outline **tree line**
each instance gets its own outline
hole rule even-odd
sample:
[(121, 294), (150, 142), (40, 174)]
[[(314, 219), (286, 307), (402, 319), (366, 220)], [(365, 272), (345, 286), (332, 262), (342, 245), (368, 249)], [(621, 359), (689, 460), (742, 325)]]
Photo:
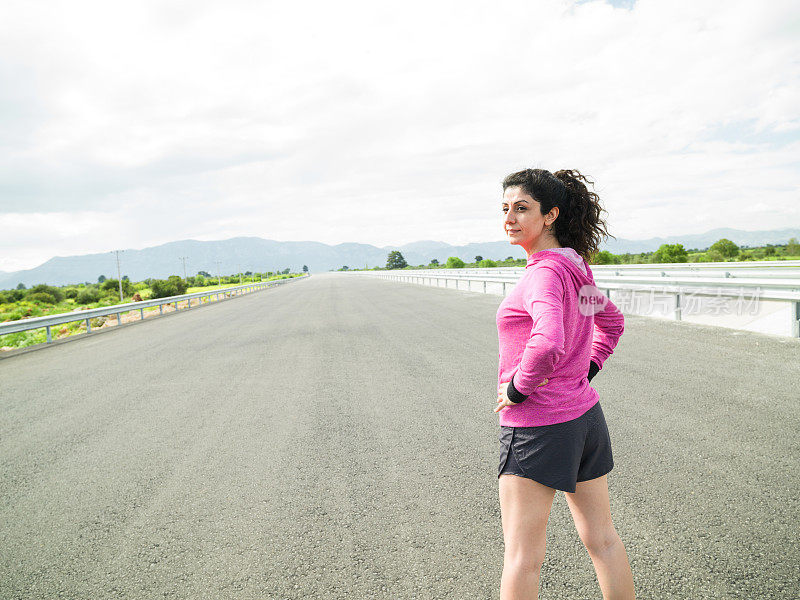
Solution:
[[(221, 285), (236, 285), (264, 280), (294, 276), (288, 268), (280, 271), (259, 273), (248, 271), (243, 273), (216, 277), (204, 271), (199, 271), (197, 275), (184, 278), (174, 274), (165, 279), (148, 278), (136, 283), (131, 282), (127, 275), (123, 275), (122, 281), (100, 275), (96, 283), (87, 282), (62, 286), (54, 286), (46, 284), (37, 284), (29, 289), (20, 282), (14, 290), (0, 290), (0, 305), (24, 302), (38, 306), (57, 305), (67, 301), (72, 305), (89, 305), (97, 303), (108, 305), (120, 302), (120, 289), (124, 300), (132, 301), (146, 299), (154, 299), (186, 294), (189, 288), (207, 287)], [(0, 308), (0, 322), (31, 316), (35, 309), (23, 315), (17, 311), (9, 312)], [(308, 272), (308, 268), (304, 265), (303, 272)]]
[[(657, 250), (650, 252), (614, 254), (606, 250), (596, 253), (589, 262), (593, 264), (631, 264), (718, 262), (731, 261), (800, 259), (800, 243), (796, 238), (792, 238), (785, 244), (768, 244), (758, 247), (739, 246), (729, 239), (721, 238), (705, 249), (685, 249), (681, 243), (662, 244)], [(515, 258), (510, 256), (502, 260), (490, 260), (478, 255), (473, 263), (467, 263), (459, 257), (449, 257), (443, 265), (436, 259), (431, 259), (427, 265), (409, 265), (400, 251), (394, 250), (388, 253), (385, 267), (375, 267), (368, 270), (393, 270), (411, 268), (417, 269), (456, 268), (474, 267), (487, 268), (502, 266), (523, 266), (528, 262), (526, 258)], [(352, 270), (346, 265), (337, 270), (342, 271)]]

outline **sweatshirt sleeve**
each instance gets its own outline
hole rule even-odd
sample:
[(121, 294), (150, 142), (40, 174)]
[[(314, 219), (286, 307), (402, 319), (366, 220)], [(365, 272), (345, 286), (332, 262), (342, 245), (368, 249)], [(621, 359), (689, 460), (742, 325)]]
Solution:
[(605, 361), (613, 352), (624, 330), (624, 317), (617, 307), (607, 298), (603, 310), (594, 315), (592, 347), (590, 358), (601, 370)]
[(553, 268), (542, 265), (536, 268), (531, 275), (523, 300), (523, 306), (534, 322), (519, 365), (512, 378), (513, 387), (526, 396), (530, 395), (543, 380), (551, 375), (558, 361), (565, 353), (563, 314), (564, 306), (564, 286), (560, 274)]

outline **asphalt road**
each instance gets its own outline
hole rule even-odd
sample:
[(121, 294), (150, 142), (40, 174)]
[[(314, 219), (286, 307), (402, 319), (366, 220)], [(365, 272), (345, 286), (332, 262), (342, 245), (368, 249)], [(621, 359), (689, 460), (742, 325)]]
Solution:
[[(26, 598), (497, 599), (503, 552), (496, 476), (499, 453), (495, 390), (497, 343), (494, 315), (501, 298), (342, 274), (322, 274), (283, 286), (0, 359), (0, 598)], [(613, 518), (630, 556), (639, 599), (797, 598), (800, 587), (799, 424), (800, 340), (631, 316), (617, 350), (594, 380), (611, 433), (615, 465), (609, 477)], [(563, 494), (558, 492), (550, 515), (541, 599), (601, 598), (591, 562), (575, 531)]]

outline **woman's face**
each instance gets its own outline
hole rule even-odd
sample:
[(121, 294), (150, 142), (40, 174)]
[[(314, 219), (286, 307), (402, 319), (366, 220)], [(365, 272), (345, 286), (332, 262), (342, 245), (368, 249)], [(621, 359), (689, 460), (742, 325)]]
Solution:
[(504, 215), (504, 227), (508, 238), (511, 244), (520, 245), (528, 254), (544, 240), (546, 226), (554, 221), (558, 213), (558, 208), (554, 207), (547, 216), (540, 213), (540, 203), (526, 193), (518, 185), (506, 189), (503, 195), (502, 208)]

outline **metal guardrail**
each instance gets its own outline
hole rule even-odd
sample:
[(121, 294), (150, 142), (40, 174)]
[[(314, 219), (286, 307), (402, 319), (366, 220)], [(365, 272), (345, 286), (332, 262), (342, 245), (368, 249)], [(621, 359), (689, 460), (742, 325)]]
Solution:
[(208, 297), (210, 302), (212, 297), (220, 298), (233, 297), (300, 279), (307, 278), (309, 274), (292, 278), (262, 282), (161, 298), (75, 311), (0, 323), (0, 336), (22, 331), (45, 328), (47, 338), (46, 343), (52, 343), (51, 327), (71, 322), (85, 320), (87, 333), (91, 332), (91, 319), (102, 316), (117, 315), (117, 325), (121, 324), (121, 314), (135, 310), (140, 310), (141, 320), (145, 320), (144, 309), (158, 306), (162, 315), (164, 305), (174, 304), (177, 311), (179, 302), (187, 300), (187, 306), (184, 310), (191, 308), (193, 299), (198, 299), (198, 305), (202, 298)]
[[(594, 275), (636, 276), (649, 275), (663, 277), (709, 277), (732, 278), (800, 278), (800, 261), (744, 261), (741, 262), (691, 263), (659, 263), (612, 265), (590, 265)], [(464, 275), (511, 277), (518, 276), (525, 271), (525, 266), (514, 267), (446, 269), (407, 269), (391, 271), (418, 274), (445, 274), (451, 276), (455, 272)]]
[(655, 268), (661, 270), (683, 269), (700, 270), (731, 269), (737, 270), (742, 269), (754, 269), (778, 267), (784, 268), (787, 267), (800, 268), (800, 260), (775, 260), (771, 261), (746, 261), (724, 262), (649, 263), (612, 264), (604, 265), (592, 265), (592, 270), (601, 269), (613, 269), (621, 267), (627, 269), (650, 269)]
[[(596, 287), (607, 290), (616, 289), (645, 290), (658, 289), (667, 292), (689, 292), (706, 295), (738, 296), (745, 292), (758, 290), (760, 299), (771, 300), (787, 300), (800, 299), (800, 276), (796, 279), (737, 279), (691, 278), (680, 279), (676, 278), (615, 276), (596, 276), (595, 281)], [(486, 294), (486, 283), (501, 283), (503, 296), (507, 291), (507, 286), (516, 284), (521, 275), (509, 276), (495, 276), (491, 274), (485, 276), (453, 274), (428, 274), (400, 271), (384, 271), (382, 272), (359, 272), (383, 278), (424, 284), (428, 281), (447, 282), (452, 281), (457, 289), (461, 289), (458, 282), (466, 282), (466, 291), (472, 291), (471, 282), (483, 283), (482, 290)]]
[[(603, 265), (591, 266), (595, 279), (595, 286), (603, 290), (610, 299), (612, 291), (635, 293), (646, 293), (673, 296), (673, 304), (666, 310), (676, 320), (682, 320), (687, 302), (692, 296), (742, 299), (749, 296), (751, 304), (754, 300), (766, 300), (790, 303), (787, 328), (789, 336), (800, 337), (800, 261), (769, 261), (783, 267), (785, 263), (797, 263), (778, 269), (779, 273), (756, 277), (752, 271), (748, 276), (741, 276), (738, 265), (733, 269), (730, 263), (714, 263), (723, 269), (720, 276), (710, 276), (709, 268), (705, 266), (690, 274), (686, 274), (686, 264), (681, 264), (684, 270), (664, 269), (665, 265), (646, 265), (651, 273), (639, 268), (632, 269), (626, 273), (628, 265)], [(449, 269), (373, 271), (352, 271), (356, 273), (392, 280), (449, 288), (449, 282), (453, 282), (455, 289), (488, 293), (488, 285), (505, 295), (524, 273), (525, 267), (509, 269)]]

